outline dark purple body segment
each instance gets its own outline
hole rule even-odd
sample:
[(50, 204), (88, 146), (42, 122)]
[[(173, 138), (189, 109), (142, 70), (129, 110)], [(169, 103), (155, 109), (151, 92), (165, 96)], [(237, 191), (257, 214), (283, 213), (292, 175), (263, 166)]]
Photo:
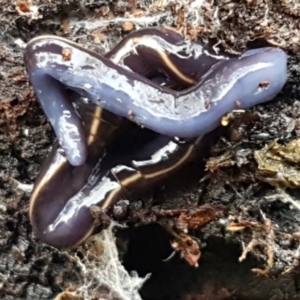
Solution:
[[(93, 223), (93, 219), (90, 212), (90, 208), (85, 201), (85, 198), (91, 190), (87, 190), (98, 178), (99, 165), (101, 161), (106, 155), (106, 146), (113, 137), (116, 130), (122, 122), (122, 118), (105, 111), (94, 105), (84, 103), (80, 98), (72, 93), (68, 93), (73, 95), (73, 100), (76, 99), (76, 106), (84, 125), (84, 132), (88, 138), (88, 154), (86, 162), (80, 166), (74, 166), (69, 163), (62, 148), (55, 144), (51, 153), (45, 162), (37, 179), (30, 199), (29, 214), (30, 220), (34, 230), (42, 241), (59, 248), (69, 247), (81, 242), (89, 231)], [(75, 209), (71, 210), (68, 200), (76, 198), (77, 204)], [(56, 221), (62, 212), (65, 212), (60, 221)]]
[(171, 29), (160, 27), (161, 28), (154, 27), (139, 30), (129, 34), (114, 48), (108, 54), (111, 60), (115, 63), (121, 66), (129, 66), (133, 72), (151, 79), (160, 73), (170, 80), (179, 79), (186, 84), (186, 87), (193, 85), (198, 82), (205, 73), (217, 62), (227, 60), (233, 57), (237, 57), (237, 55), (225, 54), (226, 53), (218, 54), (210, 47), (197, 42), (193, 42), (186, 38), (181, 34)]
[[(94, 225), (94, 220), (90, 210), (93, 205), (98, 205), (105, 211), (120, 199), (146, 187), (160, 179), (171, 174), (190, 161), (194, 157), (199, 155), (199, 147), (201, 138), (187, 142), (173, 140), (172, 138), (158, 134), (148, 130), (142, 130), (132, 123), (101, 109), (95, 105), (83, 100), (77, 93), (68, 90), (64, 91), (72, 101), (74, 109), (79, 116), (84, 134), (84, 138), (87, 142), (87, 159), (85, 163), (79, 166), (73, 166), (67, 159), (63, 150), (56, 144), (47, 160), (44, 164), (36, 182), (30, 201), (30, 217), (34, 230), (42, 241), (58, 248), (68, 248), (80, 244), (96, 230), (101, 229)], [(180, 88), (182, 81), (174, 76), (169, 78), (157, 72), (157, 77), (151, 79), (157, 84), (176, 88)], [(127, 67), (132, 67), (130, 63), (134, 64), (134, 60), (128, 61)], [(159, 69), (165, 69), (162, 65)]]
[[(100, 151), (98, 161), (92, 165), (92, 157), (98, 157), (89, 155), (86, 163), (78, 167), (71, 166), (62, 152), (55, 148), (49, 161), (44, 165), (43, 169), (50, 171), (52, 166), (56, 171), (46, 184), (41, 183), (47, 173), (46, 171), (36, 183), (35, 189), (40, 189), (31, 197), (30, 216), (32, 225), (40, 240), (57, 248), (68, 248), (80, 244), (101, 227), (94, 224), (94, 219), (90, 210), (92, 206), (100, 206), (106, 213), (119, 200), (143, 189), (163, 178), (168, 176), (186, 164), (198, 155), (197, 148), (202, 138), (192, 142), (178, 143), (168, 137), (164, 137), (147, 130), (141, 131), (135, 124), (127, 124), (126, 129), (131, 134), (131, 138), (124, 132), (125, 128), (116, 133), (112, 142), (107, 147), (105, 154), (101, 155)], [(107, 123), (102, 130), (107, 129)], [(95, 149), (95, 143), (91, 148)]]
[[(201, 78), (196, 75), (197, 83), (181, 91), (176, 91), (156, 84), (147, 78), (115, 64), (107, 58), (86, 49), (68, 40), (52, 36), (42, 36), (29, 41), (25, 51), (25, 64), (37, 96), (45, 112), (49, 118), (61, 144), (66, 153), (69, 160), (74, 166), (84, 163), (87, 154), (85, 142), (79, 117), (71, 106), (63, 88), (64, 86), (74, 90), (98, 105), (111, 112), (129, 119), (145, 127), (167, 136), (185, 138), (192, 138), (203, 135), (217, 127), (223, 115), (234, 109), (243, 109), (270, 100), (280, 91), (287, 79), (287, 56), (282, 50), (274, 48), (263, 48), (247, 51), (239, 57), (214, 57), (202, 47), (182, 47), (184, 41), (172, 33), (168, 35), (168, 39), (174, 40), (173, 48), (164, 53), (171, 61), (164, 69), (170, 70), (174, 67), (178, 69), (191, 61), (194, 68), (189, 74), (198, 74), (195, 69), (201, 69), (205, 64), (205, 72), (199, 71)], [(163, 65), (167, 60), (158, 55), (154, 50), (147, 50), (154, 62), (159, 57), (157, 64)], [(163, 50), (164, 40), (171, 44), (166, 38), (166, 34), (162, 34), (158, 37), (153, 33), (151, 40), (155, 39)], [(148, 47), (138, 45), (139, 56)], [(125, 63), (124, 57), (120, 55), (120, 64)], [(70, 54), (67, 58), (63, 55), (66, 51)], [(141, 69), (136, 71), (142, 73), (147, 71)], [(49, 86), (47, 90), (39, 88)], [(115, 53), (111, 50), (110, 55)], [(134, 59), (133, 55), (129, 56)]]

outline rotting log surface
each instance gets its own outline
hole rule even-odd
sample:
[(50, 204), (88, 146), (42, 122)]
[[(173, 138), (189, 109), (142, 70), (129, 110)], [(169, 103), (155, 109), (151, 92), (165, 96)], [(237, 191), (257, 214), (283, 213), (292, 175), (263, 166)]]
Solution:
[[(203, 1), (201, 9), (189, 4), (185, 6), (166, 1), (167, 7), (152, 6), (149, 10), (143, 1), (95, 1), (78, 3), (70, 0), (67, 6), (57, 1), (19, 1), (16, 7), (10, 1), (2, 0), (0, 10), (0, 125), (0, 299), (51, 299), (64, 290), (82, 285), (84, 280), (82, 271), (72, 252), (60, 252), (40, 243), (32, 232), (28, 217), (28, 195), (16, 187), (17, 183), (32, 184), (49, 152), (54, 137), (50, 126), (37, 103), (23, 66), (22, 43), (39, 34), (48, 33), (62, 35), (101, 52), (106, 51), (125, 35), (122, 31), (122, 18), (126, 17), (140, 26), (162, 23), (179, 27), (184, 26), (188, 35), (193, 37), (198, 33), (203, 39), (212, 38), (230, 51), (242, 51), (250, 40), (261, 38), (290, 51), (288, 83), (275, 101), (255, 107), (243, 115), (238, 115), (207, 154), (209, 171), (206, 179), (199, 183), (204, 174), (202, 161), (196, 162), (159, 186), (150, 197), (143, 198), (143, 205), (133, 205), (128, 220), (131, 228), (118, 232), (125, 267), (129, 270), (137, 270), (140, 276), (153, 273), (142, 289), (142, 299), (299, 299), (299, 233), (300, 213), (291, 204), (280, 201), (268, 202), (264, 197), (280, 193), (274, 188), (258, 179), (254, 151), (259, 150), (276, 139), (283, 144), (299, 137), (299, 60), (299, 31), (298, 8), (290, 5), (288, 1), (218, 1), (214, 6)], [(170, 217), (165, 210), (187, 209), (202, 205), (223, 207), (222, 220), (212, 221), (201, 229), (194, 229), (189, 232), (200, 239), (201, 256), (198, 269), (191, 267), (178, 255), (165, 262), (172, 251), (171, 243), (175, 238), (152, 221), (156, 220), (166, 228), (175, 228), (178, 224), (178, 216)], [(237, 261), (243, 252), (242, 245), (251, 252), (243, 262)], [(295, 199), (300, 197), (296, 189), (284, 191)], [(93, 26), (100, 17), (104, 20), (100, 29)], [(109, 291), (101, 291), (104, 299), (116, 299), (109, 295)], [(37, 14), (31, 13), (35, 6), (40, 6)], [(133, 225), (151, 224), (134, 228)], [(104, 21), (111, 19), (116, 22)]]

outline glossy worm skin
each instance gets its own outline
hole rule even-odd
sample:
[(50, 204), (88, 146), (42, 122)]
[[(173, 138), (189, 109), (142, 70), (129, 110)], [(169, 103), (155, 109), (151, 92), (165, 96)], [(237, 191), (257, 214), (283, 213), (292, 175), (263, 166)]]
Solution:
[[(70, 162), (74, 165), (80, 165), (85, 162), (87, 155), (87, 147), (81, 122), (64, 87), (72, 89), (93, 102), (111, 112), (129, 119), (143, 126), (165, 135), (183, 138), (192, 138), (203, 135), (217, 127), (222, 116), (233, 109), (243, 109), (270, 100), (280, 91), (287, 79), (287, 60), (286, 55), (282, 50), (274, 48), (262, 48), (247, 51), (239, 57), (214, 57), (200, 44), (194, 44), (182, 39), (173, 43), (169, 42), (166, 36), (171, 37), (176, 36), (171, 34), (158, 34), (154, 32), (148, 34), (148, 40), (155, 40), (160, 49), (155, 56), (159, 58), (158, 65), (162, 60), (168, 64), (172, 57), (176, 58), (169, 69), (173, 67), (178, 70), (179, 62), (185, 63), (201, 61), (197, 67), (205, 66), (205, 72), (198, 71), (201, 76), (200, 81), (196, 72), (194, 78), (190, 75), (192, 87), (179, 91), (158, 85), (141, 75), (116, 64), (108, 58), (84, 48), (66, 39), (52, 36), (41, 36), (29, 41), (25, 51), (25, 64), (32, 84), (43, 109), (50, 120), (57, 136)], [(119, 59), (117, 55), (111, 59), (121, 64), (125, 56), (121, 54)], [(164, 56), (158, 53), (167, 48)], [(147, 39), (144, 32), (142, 40)]]
[[(105, 211), (121, 198), (150, 185), (160, 179), (174, 172), (199, 155), (201, 137), (189, 142), (185, 142), (160, 135), (148, 130), (142, 130), (130, 122), (125, 123), (120, 118), (81, 98), (71, 91), (66, 92), (72, 101), (81, 119), (88, 147), (87, 148), (89, 154), (86, 162), (80, 166), (74, 167), (68, 161), (62, 149), (56, 145), (45, 163), (35, 183), (34, 191), (31, 196), (29, 214), (34, 230), (42, 241), (59, 248), (68, 248), (79, 244), (91, 235), (98, 228), (92, 215), (90, 209), (94, 205), (98, 205)], [(180, 87), (183, 83), (181, 78), (171, 74), (168, 78), (157, 71), (152, 80), (158, 84), (170, 85), (170, 80), (173, 86)], [(130, 68), (135, 66), (136, 60), (126, 60), (126, 67)], [(167, 66), (160, 66), (161, 71), (168, 72)], [(122, 129), (117, 128), (122, 124)], [(114, 53), (118, 54), (115, 48)], [(143, 70), (138, 70), (142, 74)], [(119, 47), (120, 51), (124, 48)]]
[[(91, 206), (97, 205), (106, 211), (118, 200), (174, 172), (197, 156), (201, 145), (202, 137), (185, 142), (137, 128), (131, 124), (124, 124), (118, 117), (82, 100), (79, 96), (66, 90), (63, 85), (44, 69), (39, 67), (29, 68), (30, 62), (26, 61), (27, 69), (32, 71), (30, 77), (38, 97), (48, 116), (52, 116), (52, 124), (67, 155), (66, 159), (61, 148), (57, 147), (53, 150), (36, 182), (30, 203), (30, 216), (33, 227), (43, 241), (56, 247), (63, 248), (78, 245), (94, 232), (96, 226), (90, 211)], [(199, 44), (191, 44), (175, 32), (153, 28), (139, 31), (130, 35), (125, 39), (104, 58), (99, 56), (105, 63), (108, 58), (115, 63), (130, 69), (128, 80), (133, 86), (136, 75), (143, 84), (163, 89), (171, 94), (181, 94), (177, 90), (193, 85), (191, 89), (195, 88), (202, 79), (219, 65), (239, 57), (217, 56)], [(91, 53), (70, 42), (68, 47), (61, 48), (60, 63), (57, 63), (57, 44), (53, 42), (53, 38), (45, 37), (47, 46), (50, 38), (47, 63), (57, 74), (71, 73), (71, 68), (63, 63), (72, 60), (75, 51), (85, 51), (93, 57)], [(44, 63), (46, 51), (35, 51), (40, 47), (33, 41), (27, 48), (25, 55), (27, 60), (29, 50), (34, 52), (35, 62)], [(46, 102), (49, 93), (58, 97), (58, 102)], [(138, 143), (128, 142), (127, 131), (134, 136)], [(254, 56), (260, 53), (271, 52), (272, 48), (268, 48), (249, 55)], [(88, 67), (87, 60), (83, 63), (88, 56), (84, 56), (79, 68)], [(274, 94), (274, 85), (269, 82), (266, 87), (261, 86), (262, 93), (271, 86)], [(93, 94), (83, 93), (89, 99), (98, 104)], [(78, 86), (67, 85), (75, 91), (82, 93)], [(105, 81), (103, 90), (112, 91), (104, 86), (110, 83)], [(67, 42), (58, 38), (57, 43)], [(81, 165), (76, 168), (69, 163), (68, 158), (73, 165)], [(121, 123), (124, 128), (116, 130)], [(110, 97), (103, 96), (103, 102)], [(74, 148), (76, 153), (67, 150)], [(279, 50), (279, 55), (285, 57)], [(277, 80), (277, 86), (281, 85)], [(118, 67), (113, 65), (119, 71)]]
[(114, 48), (107, 54), (114, 63), (125, 67), (130, 66), (130, 70), (136, 73), (151, 79), (158, 76), (159, 73), (166, 77), (168, 88), (173, 85), (169, 83), (176, 81), (174, 86), (178, 87), (179, 83), (178, 80), (186, 84), (186, 87), (196, 84), (207, 71), (215, 64), (220, 61), (226, 60), (237, 56), (226, 54), (217, 54), (209, 47), (197, 42), (192, 42), (176, 31), (164, 27), (158, 28), (147, 28), (136, 31), (128, 35)]
[[(34, 190), (30, 200), (30, 217), (32, 225), (40, 240), (57, 248), (69, 248), (80, 244), (96, 231), (102, 228), (101, 224), (97, 225), (91, 213), (91, 206), (99, 206), (108, 214), (114, 203), (121, 199), (146, 188), (157, 181), (173, 173), (199, 155), (199, 148), (201, 144), (201, 137), (192, 142), (182, 142), (160, 135), (148, 130), (142, 130), (130, 122), (123, 124), (119, 130), (113, 133), (115, 126), (110, 126), (111, 119), (116, 117), (98, 107), (94, 110), (102, 113), (95, 113), (100, 117), (94, 142), (88, 146), (89, 155), (86, 163), (78, 167), (71, 166), (60, 147), (54, 149), (51, 154), (35, 184)], [(84, 119), (88, 116), (85, 110), (79, 113)], [(103, 147), (103, 140), (109, 142), (107, 147)]]

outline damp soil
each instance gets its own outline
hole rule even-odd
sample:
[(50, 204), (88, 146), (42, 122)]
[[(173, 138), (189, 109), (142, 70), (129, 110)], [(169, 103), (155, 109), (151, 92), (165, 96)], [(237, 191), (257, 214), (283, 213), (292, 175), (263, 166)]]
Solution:
[[(129, 226), (125, 229), (121, 229), (116, 232), (121, 261), (128, 271), (137, 271), (140, 277), (152, 273), (140, 291), (142, 299), (156, 300), (163, 299), (300, 299), (299, 251), (300, 239), (300, 213), (297, 203), (300, 193), (292, 175), (286, 173), (283, 180), (279, 169), (272, 172), (272, 181), (265, 179), (271, 173), (260, 169), (254, 154), (275, 141), (282, 145), (299, 138), (300, 95), (299, 80), (300, 70), (299, 65), (300, 59), (296, 37), (291, 41), (278, 29), (279, 36), (275, 36), (276, 23), (268, 23), (269, 31), (264, 28), (257, 34), (258, 29), (247, 23), (249, 11), (258, 11), (256, 17), (260, 17), (265, 5), (269, 7), (270, 18), (278, 14), (290, 22), (290, 28), (299, 28), (296, 9), (288, 8), (286, 1), (279, 1), (282, 5), (274, 5), (274, 1), (248, 1), (244, 8), (246, 19), (242, 22), (237, 20), (229, 13), (221, 19), (223, 27), (212, 26), (212, 17), (218, 7), (212, 7), (208, 4), (201, 8), (203, 18), (190, 19), (191, 11), (182, 5), (167, 1), (150, 2), (146, 1), (70, 1), (62, 5), (60, 1), (19, 1), (13, 4), (9, 1), (2, 0), (0, 10), (0, 224), (0, 299), (53, 299), (61, 292), (81, 286), (85, 281), (82, 269), (74, 255), (75, 251), (59, 251), (40, 242), (32, 231), (28, 216), (29, 190), (51, 149), (55, 136), (36, 99), (24, 68), (23, 51), (25, 43), (38, 34), (53, 34), (69, 38), (103, 54), (133, 28), (162, 24), (185, 29), (189, 36), (201, 35), (205, 40), (209, 38), (220, 39), (227, 50), (240, 51), (257, 35), (265, 43), (276, 42), (289, 53), (289, 79), (282, 92), (272, 102), (257, 106), (244, 113), (237, 112), (229, 117), (229, 125), (210, 134), (202, 156), (173, 176), (165, 180), (145, 194), (135, 195), (126, 215), (120, 220)], [(241, 11), (237, 1), (230, 1), (232, 10)], [(241, 32), (245, 39), (235, 43), (232, 36), (241, 37)], [(100, 299), (114, 299), (108, 291)], [(228, 1), (218, 1), (221, 8), (226, 4), (226, 13)]]

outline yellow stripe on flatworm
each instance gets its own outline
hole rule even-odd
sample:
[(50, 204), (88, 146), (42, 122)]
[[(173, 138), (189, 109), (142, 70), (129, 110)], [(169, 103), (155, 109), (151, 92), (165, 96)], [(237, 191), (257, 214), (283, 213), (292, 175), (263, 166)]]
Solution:
[(182, 73), (174, 64), (169, 58), (167, 54), (165, 52), (161, 51), (157, 51), (159, 55), (165, 64), (177, 77), (183, 81), (184, 81), (189, 84), (193, 85), (197, 82), (194, 79), (187, 76)]
[(116, 195), (120, 192), (122, 188), (127, 187), (132, 183), (142, 178), (149, 179), (153, 178), (158, 177), (178, 167), (188, 160), (194, 149), (195, 145), (199, 143), (202, 139), (202, 137), (199, 137), (187, 150), (187, 151), (183, 157), (177, 161), (174, 165), (159, 171), (144, 175), (140, 172), (139, 172), (128, 177), (123, 180), (119, 181), (121, 186), (110, 193), (101, 206), (102, 209), (106, 209), (113, 201), (115, 196)]
[[(150, 47), (155, 51), (157, 52), (161, 59), (164, 63), (169, 69), (171, 71), (180, 79), (185, 82), (191, 85), (193, 85), (197, 82), (193, 78), (189, 77), (182, 73), (170, 59), (169, 57), (161, 47), (156, 42), (152, 37), (146, 36), (140, 36), (142, 37), (137, 37), (132, 39), (131, 46), (132, 44), (136, 46), (138, 44)], [(154, 45), (158, 46), (155, 50), (153, 46)], [(128, 42), (124, 47), (128, 46), (127, 44), (131, 44)], [(159, 46), (160, 48), (159, 50), (158, 48)]]
[(95, 229), (95, 225), (93, 223), (92, 225), (86, 233), (77, 243), (72, 246), (72, 248), (76, 247), (80, 245), (91, 236)]
[(157, 177), (166, 173), (173, 170), (181, 165), (187, 160), (188, 160), (194, 149), (196, 144), (197, 144), (201, 141), (202, 137), (199, 137), (187, 150), (187, 151), (184, 156), (179, 159), (176, 163), (168, 168), (166, 168), (157, 172), (151, 173), (144, 176), (145, 179)]
[(101, 122), (102, 108), (98, 106), (95, 109), (93, 116), (93, 119), (90, 127), (89, 134), (87, 141), (88, 146), (89, 145), (94, 142), (96, 136), (101, 124)]
[(142, 173), (138, 172), (138, 173), (132, 175), (128, 177), (121, 181), (120, 182), (120, 187), (112, 191), (102, 204), (99, 206), (103, 209), (106, 209), (110, 205), (114, 198), (122, 189), (122, 188), (127, 186), (143, 177)]
[[(33, 192), (31, 195), (30, 199), (29, 212), (29, 216), (31, 216), (33, 212), (34, 205), (42, 189), (49, 181), (53, 179), (53, 178), (59, 170), (63, 167), (65, 163), (69, 163), (66, 157), (59, 155), (54, 157), (56, 157), (59, 161), (53, 164), (51, 163), (49, 168), (46, 172), (43, 177), (40, 181), (35, 187)], [(94, 111), (93, 118), (90, 128), (87, 144), (89, 145), (94, 142), (95, 138), (95, 136), (100, 128), (101, 122), (102, 108), (97, 106)]]
[[(105, 211), (114, 199), (115, 196), (122, 190), (123, 186), (124, 185), (128, 185), (131, 183), (136, 181), (140, 178), (142, 178), (142, 175), (139, 171), (138, 173), (128, 177), (119, 183), (121, 183), (121, 186), (118, 188), (112, 191), (102, 204), (100, 205), (101, 209), (102, 209)], [(77, 242), (75, 246), (79, 245), (82, 243), (92, 234), (95, 229), (95, 225), (93, 224), (89, 229), (81, 240)]]
[(43, 187), (55, 176), (57, 172), (67, 161), (66, 157), (59, 155), (59, 156), (55, 158), (59, 158), (61, 160), (57, 163), (51, 163), (49, 168), (40, 181), (35, 187), (33, 193), (31, 194), (29, 208), (29, 215), (31, 218), (33, 211), (34, 205), (39, 194)]
[[(182, 73), (170, 59), (169, 57), (156, 41), (156, 40), (149, 36), (142, 36), (140, 37), (135, 37), (130, 39), (118, 50), (114, 56), (110, 58), (115, 64), (120, 64), (121, 60), (125, 59), (129, 54), (130, 52), (134, 51), (136, 46), (141, 45), (150, 47), (152, 50), (157, 52), (159, 57), (166, 66), (172, 72), (180, 79), (186, 83), (191, 84), (189, 85), (193, 85), (197, 82), (193, 78), (189, 77)], [(156, 50), (154, 46), (155, 45), (157, 46)], [(160, 47), (160, 49), (157, 48)]]

